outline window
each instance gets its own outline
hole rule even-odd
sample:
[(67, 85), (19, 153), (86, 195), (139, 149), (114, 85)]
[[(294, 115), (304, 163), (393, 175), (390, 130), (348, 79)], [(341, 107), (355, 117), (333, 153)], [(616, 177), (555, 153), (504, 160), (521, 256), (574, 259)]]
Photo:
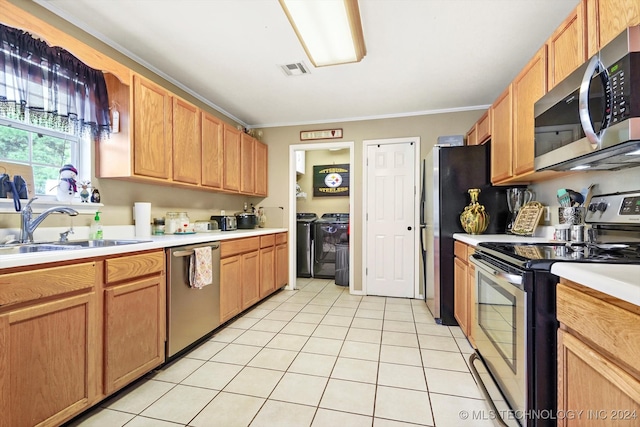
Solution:
[(19, 122), (0, 118), (0, 161), (31, 165), (33, 169), (35, 195), (55, 195), (58, 181), (60, 168), (65, 164), (73, 164), (79, 171), (78, 181), (91, 179), (90, 143), (82, 141), (81, 137), (34, 126)]

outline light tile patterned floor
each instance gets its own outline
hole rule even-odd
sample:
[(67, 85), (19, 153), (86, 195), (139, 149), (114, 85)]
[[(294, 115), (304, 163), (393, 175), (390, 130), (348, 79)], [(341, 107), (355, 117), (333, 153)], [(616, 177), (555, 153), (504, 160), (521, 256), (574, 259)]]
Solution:
[(488, 410), (467, 365), (471, 348), (458, 327), (449, 327), (436, 324), (423, 301), (380, 297), (350, 295), (347, 289), (325, 279), (298, 279), (298, 290), (279, 292), (226, 325), (208, 340), (182, 357), (122, 391), (69, 425), (75, 426), (144, 427), (182, 426), (205, 427), (263, 426), (276, 427), (332, 427), (337, 426), (354, 427), (435, 426), (439, 427), (492, 426), (491, 421), (462, 417), (461, 412), (487, 414)]

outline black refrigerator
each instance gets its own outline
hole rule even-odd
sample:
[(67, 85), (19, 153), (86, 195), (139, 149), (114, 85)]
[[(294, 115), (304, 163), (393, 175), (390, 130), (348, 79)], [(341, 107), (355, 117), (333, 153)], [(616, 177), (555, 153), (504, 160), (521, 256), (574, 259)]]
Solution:
[(471, 200), (467, 190), (471, 188), (480, 188), (479, 203), (483, 205), (490, 216), (489, 227), (483, 234), (493, 234), (504, 233), (509, 214), (506, 196), (506, 188), (492, 186), (490, 182), (490, 143), (482, 145), (470, 146), (435, 146), (422, 163), (421, 214), (420, 218), (422, 255), (421, 286), (427, 305), (437, 322), (444, 325), (457, 325), (454, 315), (454, 233), (465, 233), (458, 218)]

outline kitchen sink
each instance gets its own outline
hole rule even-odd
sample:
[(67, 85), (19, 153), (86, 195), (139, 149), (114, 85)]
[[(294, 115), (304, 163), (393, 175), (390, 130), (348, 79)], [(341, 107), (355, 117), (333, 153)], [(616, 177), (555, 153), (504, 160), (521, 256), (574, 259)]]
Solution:
[(84, 240), (78, 241), (56, 242), (51, 245), (58, 246), (76, 248), (81, 249), (86, 248), (108, 247), (150, 242), (147, 240), (117, 240), (104, 239), (100, 240)]
[(150, 242), (147, 240), (112, 240), (106, 239), (104, 240), (86, 240), (62, 242), (47, 242), (20, 244), (14, 244), (0, 245), (0, 255), (21, 254), (36, 252), (44, 252), (62, 250), (71, 250), (78, 249), (97, 248), (118, 246)]
[(17, 254), (37, 252), (51, 251), (58, 250), (69, 250), (76, 249), (76, 247), (72, 246), (59, 245), (47, 243), (48, 244), (25, 244), (3, 245), (0, 246), (0, 255)]

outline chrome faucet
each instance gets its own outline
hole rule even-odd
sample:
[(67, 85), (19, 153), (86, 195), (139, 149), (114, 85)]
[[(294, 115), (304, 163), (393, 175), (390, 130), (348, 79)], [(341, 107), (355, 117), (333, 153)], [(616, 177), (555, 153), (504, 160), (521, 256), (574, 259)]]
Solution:
[(52, 213), (65, 213), (71, 216), (77, 216), (78, 212), (71, 208), (63, 206), (55, 206), (47, 209), (34, 219), (32, 219), (33, 212), (31, 206), (32, 202), (38, 198), (33, 197), (21, 211), (21, 219), (20, 242), (23, 243), (29, 243), (33, 242), (33, 234), (35, 230), (41, 223), (44, 219)]

